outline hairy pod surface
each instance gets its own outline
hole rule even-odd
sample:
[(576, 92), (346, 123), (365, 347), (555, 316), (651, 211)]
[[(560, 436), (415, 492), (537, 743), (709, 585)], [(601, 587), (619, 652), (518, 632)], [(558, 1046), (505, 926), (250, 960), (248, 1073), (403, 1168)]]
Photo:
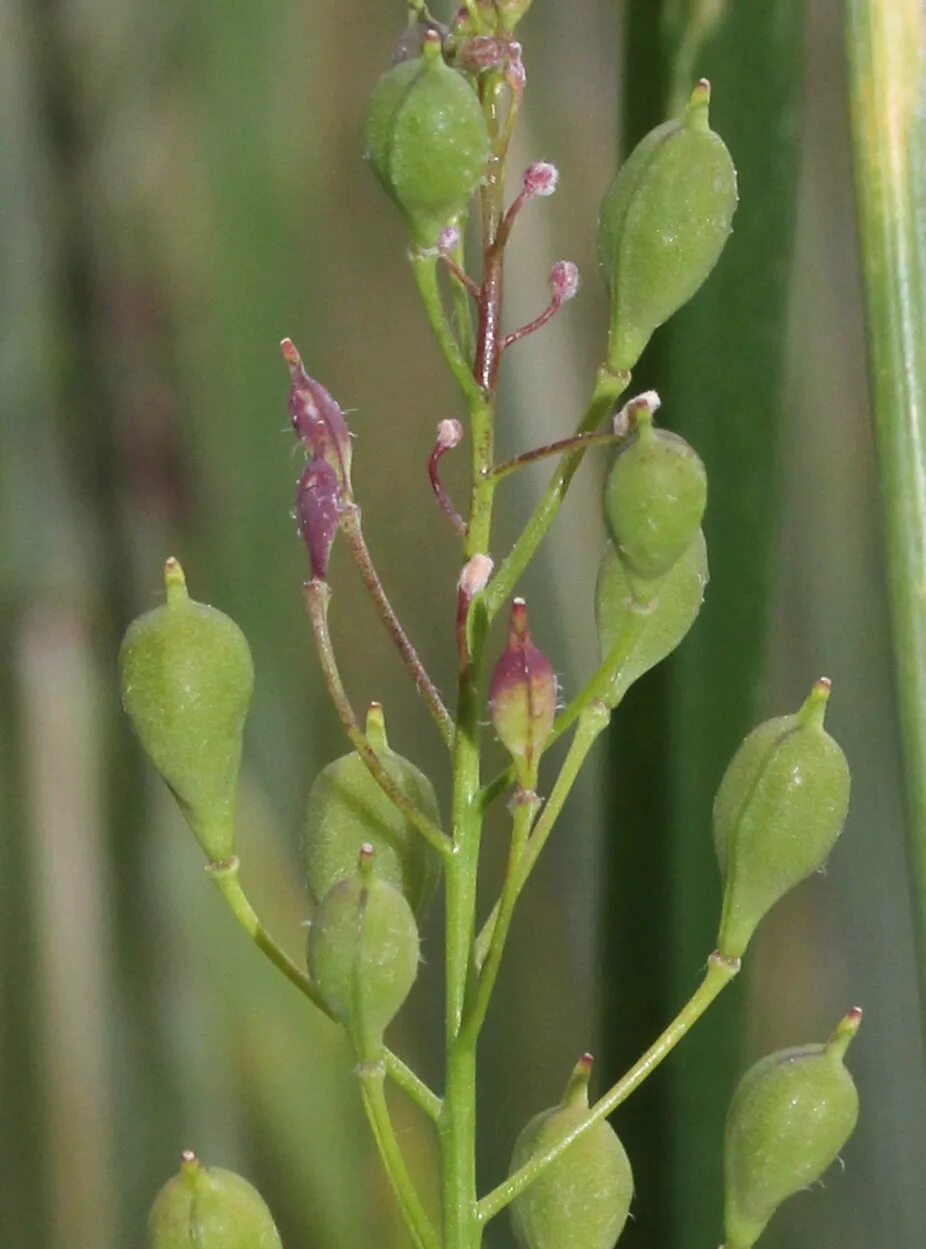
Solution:
[(182, 570), (175, 559), (165, 564), (166, 603), (136, 619), (128, 628), (119, 653), (122, 703), (150, 759), (175, 796), (203, 850), (212, 861), (222, 861), (234, 855), (234, 801), (241, 756), (243, 727), (253, 690), (254, 672), (248, 644), (239, 627), (222, 612), (189, 599)]
[(183, 1154), (180, 1172), (166, 1183), (155, 1199), (148, 1218), (148, 1249), (283, 1249), (270, 1212), (257, 1190), (243, 1178), (227, 1170), (203, 1167), (192, 1153)]
[[(354, 751), (328, 764), (317, 776), (310, 791), (303, 837), (303, 856), (307, 886), (310, 896), (317, 904), (338, 881), (354, 874), (362, 845), (373, 847), (372, 871), (402, 892), (420, 921), (439, 879), (442, 859), (400, 811), (372, 777), (362, 758)], [(436, 826), (441, 824), (436, 794), (429, 780), (416, 766), (389, 748), (382, 708), (374, 703), (367, 712), (366, 736), (389, 776), (409, 801)]]
[(598, 261), (610, 292), (612, 310), (607, 361), (614, 371), (632, 370), (653, 332), (696, 293), (717, 262), (730, 233), (737, 202), (736, 174), (728, 149), (709, 125), (710, 87), (704, 80), (695, 88), (683, 115), (656, 128), (641, 140), (617, 174), (601, 204), (598, 231)]
[(861, 1011), (850, 1011), (826, 1045), (814, 1044), (780, 1051), (763, 1058), (746, 1073), (737, 1088), (728, 1114), (725, 1133), (725, 1249), (751, 1249), (782, 1202), (819, 1179), (836, 1158), (854, 1130), (858, 1115), (858, 1095), (851, 1075), (843, 1063), (845, 1051), (860, 1023)]
[(360, 865), (351, 876), (339, 881), (324, 896), (311, 921), (307, 948), (309, 973), (330, 1013), (346, 1028), (359, 1057), (365, 1062), (378, 1062), (385, 1029), (402, 1006), (416, 978), (419, 959), (418, 930), (412, 910), (401, 892), (372, 871), (373, 852), (369, 846), (361, 850)]
[(461, 214), (485, 173), (490, 153), (488, 134), (478, 98), (464, 76), (444, 63), (439, 36), (432, 32), (424, 37), (422, 56), (396, 64), (379, 81), (370, 100), (365, 125), (365, 152), (379, 181), (405, 217), (415, 243), (420, 247), (434, 247), (441, 230)]
[[(591, 1127), (511, 1202), (511, 1216), (516, 1236), (525, 1249), (613, 1249), (626, 1222), (633, 1193), (633, 1179), (628, 1157), (614, 1129), (604, 1120)], [(537, 1115), (523, 1129), (514, 1146), (510, 1174), (557, 1143), (581, 1122), (588, 1110), (587, 1091), (591, 1060), (587, 1057), (578, 1064), (561, 1104)]]
[(497, 661), (490, 681), (489, 702), (492, 723), (499, 739), (514, 759), (522, 783), (532, 786), (539, 759), (552, 731), (557, 701), (557, 680), (551, 663), (533, 642), (528, 625), (526, 603), (518, 597), (512, 607), (507, 647)]
[(618, 453), (606, 480), (603, 499), (605, 521), (613, 542), (623, 561), (634, 575), (645, 581), (664, 576), (692, 545), (699, 533), (707, 501), (707, 479), (703, 463), (686, 441), (668, 431), (654, 428), (651, 413), (644, 408), (637, 414), (637, 433)]
[(625, 566), (612, 544), (608, 544), (602, 559), (597, 580), (595, 611), (602, 661), (606, 660), (614, 647), (620, 644), (635, 615), (642, 624), (641, 631), (617, 671), (605, 700), (613, 708), (631, 685), (675, 650), (691, 628), (700, 611), (709, 577), (706, 543), (700, 531), (687, 551), (657, 583), (655, 589), (643, 602), (635, 594), (633, 576)]
[(761, 918), (791, 888), (823, 866), (844, 825), (849, 803), (850, 775), (844, 753), (823, 726), (831, 685), (825, 678), (817, 683), (798, 713), (765, 722), (748, 735), (732, 759), (715, 798), (713, 813), (714, 843), (724, 882), (724, 899), (718, 942), (719, 953), (729, 958), (740, 958)]

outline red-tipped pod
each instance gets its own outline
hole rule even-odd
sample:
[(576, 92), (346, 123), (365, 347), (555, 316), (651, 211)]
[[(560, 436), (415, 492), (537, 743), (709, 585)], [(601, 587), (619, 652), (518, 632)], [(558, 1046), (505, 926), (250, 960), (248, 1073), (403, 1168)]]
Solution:
[(513, 601), (507, 647), (496, 664), (490, 684), (489, 700), (492, 723), (499, 738), (514, 759), (523, 783), (532, 788), (537, 765), (553, 726), (557, 697), (557, 681), (552, 665), (532, 641), (528, 625), (526, 604), (522, 598)]
[(845, 1053), (860, 1024), (862, 1012), (857, 1007), (846, 1015), (827, 1044), (811, 1044), (774, 1053), (757, 1062), (742, 1078), (730, 1106), (725, 1130), (725, 1249), (752, 1249), (777, 1208), (788, 1198), (815, 1183), (832, 1164), (854, 1130), (858, 1115), (858, 1095), (851, 1075), (843, 1063)]
[(334, 471), (325, 460), (315, 459), (307, 465), (298, 482), (296, 501), (296, 514), (299, 533), (307, 549), (313, 576), (322, 580), (326, 579), (331, 548), (338, 529), (343, 508), (341, 489)]
[(338, 404), (323, 386), (308, 375), (298, 351), (289, 338), (282, 340), (281, 351), (290, 371), (291, 381), (288, 403), (292, 426), (311, 459), (321, 459), (330, 466), (342, 490), (349, 491), (352, 450), (349, 429), (343, 412)]
[(257, 1190), (237, 1174), (220, 1168), (204, 1167), (190, 1150), (182, 1155), (180, 1172), (165, 1184), (154, 1201), (148, 1219), (148, 1249), (283, 1249), (270, 1212)]
[[(561, 1157), (547, 1167), (510, 1205), (515, 1234), (525, 1249), (613, 1249), (626, 1221), (633, 1192), (631, 1167), (624, 1148), (610, 1124), (605, 1119), (587, 1130)], [(592, 1063), (591, 1056), (585, 1055), (575, 1067), (561, 1104), (536, 1116), (522, 1131), (515, 1145), (510, 1169), (512, 1174), (532, 1158), (550, 1149), (579, 1124), (588, 1112), (588, 1085)]]
[(718, 940), (719, 953), (729, 958), (741, 957), (760, 919), (791, 888), (823, 866), (842, 829), (848, 810), (850, 783), (848, 764), (840, 747), (823, 727), (830, 690), (830, 681), (819, 679), (798, 713), (770, 720), (752, 731), (737, 750), (718, 789), (713, 810), (714, 842), (724, 881), (724, 900)]

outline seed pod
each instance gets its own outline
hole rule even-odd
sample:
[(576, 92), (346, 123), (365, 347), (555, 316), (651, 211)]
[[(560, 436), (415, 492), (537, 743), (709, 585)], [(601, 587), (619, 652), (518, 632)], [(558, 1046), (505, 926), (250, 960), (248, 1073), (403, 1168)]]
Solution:
[[(511, 1202), (511, 1217), (517, 1239), (527, 1249), (613, 1249), (626, 1221), (633, 1192), (633, 1180), (630, 1164), (622, 1144), (610, 1124), (604, 1120), (593, 1125)], [(561, 1104), (537, 1115), (523, 1129), (515, 1145), (509, 1173), (514, 1173), (531, 1158), (547, 1151), (579, 1124), (588, 1111), (588, 1083), (593, 1059), (587, 1054), (576, 1066)]]
[(612, 301), (607, 364), (616, 371), (633, 369), (653, 331), (696, 294), (718, 260), (730, 231), (737, 202), (736, 173), (726, 145), (709, 127), (710, 85), (702, 79), (694, 90), (683, 115), (654, 129), (639, 143), (619, 171), (602, 201), (598, 230), (598, 258)]
[(186, 1151), (182, 1157), (180, 1172), (166, 1183), (155, 1199), (148, 1218), (148, 1249), (283, 1249), (270, 1212), (257, 1190), (243, 1178), (225, 1169), (203, 1167), (192, 1152)]
[[(329, 763), (316, 777), (309, 796), (303, 842), (306, 881), (310, 896), (317, 904), (337, 881), (354, 874), (362, 844), (373, 847), (372, 871), (401, 891), (418, 919), (423, 915), (441, 873), (440, 855), (430, 846), (373, 779), (361, 757), (354, 752)], [(374, 702), (367, 711), (366, 736), (392, 780), (413, 805), (437, 826), (441, 822), (435, 791), (427, 777), (409, 761), (392, 750), (388, 744), (382, 707)]]
[(628, 688), (644, 674), (675, 650), (692, 626), (699, 613), (708, 579), (707, 551), (703, 535), (700, 531), (689, 548), (665, 575), (655, 583), (653, 591), (642, 600), (636, 595), (634, 579), (610, 543), (603, 556), (596, 585), (596, 617), (602, 660), (606, 660), (614, 647), (620, 642), (635, 614), (642, 617), (642, 629), (620, 665), (605, 700), (612, 708), (620, 701)]
[(339, 405), (324, 387), (307, 373), (300, 355), (292, 341), (288, 338), (281, 341), (281, 352), (289, 369), (291, 380), (288, 405), (293, 431), (304, 447), (310, 459), (325, 462), (330, 468), (343, 494), (349, 495), (352, 449), (349, 430), (345, 416)]
[(129, 626), (121, 646), (119, 660), (123, 705), (150, 759), (173, 793), (209, 860), (219, 862), (234, 855), (234, 801), (241, 755), (243, 726), (253, 689), (254, 673), (248, 645), (240, 629), (222, 612), (189, 599), (182, 568), (171, 558), (165, 563), (166, 604), (139, 617)]
[(507, 648), (497, 662), (491, 678), (489, 700), (492, 723), (500, 740), (512, 756), (521, 774), (522, 783), (532, 787), (538, 762), (553, 726), (557, 696), (557, 682), (552, 666), (532, 641), (528, 625), (526, 605), (523, 599), (518, 598), (513, 601)]
[(326, 580), (331, 549), (339, 527), (343, 506), (342, 495), (335, 473), (325, 460), (313, 459), (305, 468), (297, 485), (296, 514), (299, 533), (307, 549), (313, 577)]
[(380, 1057), (384, 1030), (403, 1004), (416, 978), (419, 956), (418, 932), (413, 913), (401, 892), (372, 871), (373, 851), (369, 845), (361, 848), (359, 866), (353, 875), (339, 881), (324, 897), (312, 919), (308, 941), (308, 971), (330, 1013), (344, 1025), (362, 1062), (376, 1062)]
[(443, 59), (439, 36), (432, 32), (425, 35), (421, 57), (397, 64), (379, 80), (371, 99), (365, 123), (365, 153), (382, 186), (404, 215), (417, 247), (434, 247), (442, 229), (459, 216), (483, 177), (490, 154), (488, 135), (477, 96), (463, 75), (448, 66)]
[(850, 785), (849, 769), (843, 751), (824, 729), (824, 718), (831, 687), (826, 678), (818, 681), (798, 713), (765, 722), (748, 735), (735, 754), (716, 794), (713, 811), (714, 842), (724, 881), (724, 901), (718, 941), (719, 952), (727, 958), (741, 957), (760, 919), (789, 889), (822, 867), (844, 824), (848, 808)]
[(725, 1249), (751, 1249), (781, 1202), (818, 1180), (836, 1158), (854, 1130), (858, 1114), (858, 1097), (854, 1082), (842, 1059), (861, 1022), (861, 1010), (855, 1009), (845, 1016), (827, 1045), (812, 1044), (771, 1054), (754, 1065), (742, 1078), (730, 1106), (725, 1130)]
[(603, 498), (605, 521), (616, 548), (628, 569), (643, 581), (663, 577), (690, 547), (698, 535), (707, 500), (707, 481), (703, 463), (689, 444), (670, 432), (653, 428), (651, 409), (643, 402), (633, 409), (637, 433), (619, 451), (606, 481)]

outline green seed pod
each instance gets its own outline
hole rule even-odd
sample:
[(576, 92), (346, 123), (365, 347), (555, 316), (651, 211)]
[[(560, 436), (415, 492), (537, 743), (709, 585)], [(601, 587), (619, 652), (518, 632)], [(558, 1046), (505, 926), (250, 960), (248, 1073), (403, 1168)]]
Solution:
[(611, 320), (607, 361), (613, 370), (632, 370), (655, 329), (692, 298), (713, 269), (729, 235), (737, 201), (736, 174), (727, 146), (709, 127), (710, 85), (702, 79), (694, 90), (683, 115), (654, 129), (639, 143), (619, 171), (602, 201), (598, 230), (598, 259), (611, 296)]
[(828, 679), (818, 680), (799, 712), (763, 723), (745, 738), (729, 765), (716, 795), (713, 811), (714, 842), (724, 881), (724, 901), (718, 941), (719, 952), (728, 959), (741, 957), (760, 919), (792, 887), (822, 867), (841, 831), (848, 811), (850, 784), (849, 768), (841, 748), (825, 731), (824, 718), (831, 687)]
[(819, 1179), (836, 1158), (855, 1128), (858, 1115), (858, 1097), (854, 1082), (842, 1059), (861, 1022), (861, 1011), (855, 1008), (843, 1019), (827, 1045), (812, 1044), (771, 1054), (754, 1065), (742, 1078), (730, 1106), (725, 1130), (725, 1249), (751, 1249), (782, 1202)]
[[(401, 890), (419, 920), (432, 896), (441, 871), (441, 856), (429, 845), (373, 779), (362, 758), (355, 751), (330, 763), (317, 776), (310, 791), (303, 841), (303, 852), (307, 885), (312, 900), (319, 903), (337, 881), (354, 874), (362, 844), (369, 844), (374, 850), (373, 864), (376, 874)], [(387, 773), (410, 802), (437, 826), (441, 817), (433, 787), (425, 774), (388, 746), (382, 707), (374, 702), (367, 713), (366, 734)]]
[(239, 627), (221, 612), (189, 599), (182, 568), (171, 558), (165, 563), (166, 604), (141, 616), (130, 625), (121, 646), (119, 659), (123, 705), (150, 759), (175, 796), (198, 841), (211, 861), (225, 861), (234, 855), (234, 801), (241, 756), (243, 727), (253, 689), (254, 675), (248, 644)]
[(396, 64), (379, 81), (371, 99), (365, 123), (365, 152), (380, 182), (404, 216), (417, 246), (425, 248), (434, 246), (441, 231), (463, 211), (485, 173), (490, 154), (489, 139), (478, 98), (464, 76), (447, 65), (442, 57), (440, 36), (431, 31), (425, 36), (422, 56)]
[(707, 481), (703, 463), (686, 441), (667, 431), (655, 429), (652, 422), (652, 409), (642, 401), (631, 409), (638, 433), (618, 452), (605, 484), (603, 500), (606, 525), (623, 562), (633, 574), (642, 580), (651, 580), (665, 575), (697, 539), (707, 500)]
[[(626, 1222), (633, 1193), (633, 1179), (628, 1157), (616, 1133), (605, 1119), (591, 1127), (511, 1202), (511, 1216), (517, 1240), (527, 1249), (612, 1249)], [(516, 1142), (510, 1168), (512, 1174), (533, 1157), (548, 1150), (578, 1125), (588, 1112), (588, 1085), (592, 1060), (588, 1054), (576, 1066), (561, 1104), (537, 1115), (523, 1129)]]
[(609, 542), (601, 563), (596, 586), (596, 617), (602, 660), (606, 660), (613, 649), (626, 634), (628, 626), (637, 614), (642, 618), (641, 631), (618, 668), (605, 700), (612, 708), (620, 701), (628, 688), (644, 674), (675, 650), (692, 626), (700, 610), (708, 577), (707, 549), (703, 534), (699, 532), (691, 546), (664, 576), (653, 584), (653, 592), (642, 601), (635, 593), (634, 579)]
[(257, 1190), (243, 1178), (225, 1169), (203, 1167), (193, 1153), (188, 1151), (183, 1154), (179, 1173), (165, 1184), (155, 1199), (148, 1218), (148, 1249), (282, 1249), (281, 1242), (269, 1210)]
[(385, 1029), (403, 1004), (416, 978), (419, 959), (418, 931), (411, 908), (400, 891), (372, 871), (374, 853), (370, 845), (361, 848), (359, 866), (352, 876), (339, 881), (324, 897), (312, 919), (308, 941), (308, 970), (328, 1010), (345, 1026), (362, 1062), (378, 1061)]

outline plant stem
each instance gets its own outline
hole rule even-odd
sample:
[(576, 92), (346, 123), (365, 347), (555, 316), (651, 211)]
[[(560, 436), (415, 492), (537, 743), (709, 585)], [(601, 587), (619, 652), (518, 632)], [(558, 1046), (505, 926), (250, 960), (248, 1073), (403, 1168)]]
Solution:
[(701, 984), (678, 1015), (633, 1067), (604, 1095), (599, 1099), (584, 1118), (565, 1136), (550, 1148), (532, 1158), (478, 1203), (478, 1218), (484, 1225), (522, 1192), (592, 1126), (606, 1117), (632, 1093), (668, 1055), (683, 1038), (740, 969), (739, 961), (728, 961), (715, 952), (710, 958), (705, 976)]
[(413, 252), (409, 254), (413, 272), (427, 316), (444, 357), (460, 389), (470, 405), (482, 401), (482, 392), (462, 351), (444, 307), (438, 281), (438, 266), (440, 259), (437, 255)]
[(377, 572), (363, 534), (360, 510), (355, 503), (349, 503), (342, 515), (341, 526), (364, 583), (372, 598), (377, 611), (414, 681), (446, 744), (453, 745), (454, 723), (437, 690), (426, 671), (414, 647), (393, 610)]
[(520, 454), (512, 459), (492, 468), (490, 476), (495, 483), (520, 470), (544, 459), (566, 454), (598, 445), (611, 445), (623, 439), (627, 436), (610, 430), (597, 433), (577, 434)]
[(926, 1007), (926, 603), (922, 594), (926, 579), (926, 168), (926, 13), (920, 0), (894, 0), (890, 3), (850, 0), (845, 9), (857, 199), (869, 352), (869, 376), (878, 452), (894, 638), (894, 650), (908, 801), (908, 842), (916, 876), (915, 905), (919, 930), (919, 955), (924, 1011)]
[[(239, 876), (240, 861), (235, 857), (227, 862), (207, 864), (207, 871), (222, 895), (234, 917), (264, 955), (317, 1007), (330, 1019), (330, 1013), (307, 974), (301, 970), (277, 943), (264, 926), (243, 890)], [(394, 1053), (385, 1048), (383, 1057), (387, 1074), (435, 1123), (440, 1117), (441, 1099)]]
[(420, 1201), (397, 1140), (384, 1090), (385, 1068), (381, 1065), (363, 1064), (359, 1070), (362, 1099), (384, 1168), (417, 1249), (440, 1249), (440, 1244), (432, 1224)]
[(316, 578), (304, 585), (306, 606), (311, 622), (325, 682), (346, 734), (377, 784), (428, 843), (446, 859), (451, 853), (450, 843), (444, 832), (418, 809), (399, 788), (373, 749), (364, 733), (347, 697), (336, 661), (328, 627), (327, 616), (331, 593), (328, 584)]

